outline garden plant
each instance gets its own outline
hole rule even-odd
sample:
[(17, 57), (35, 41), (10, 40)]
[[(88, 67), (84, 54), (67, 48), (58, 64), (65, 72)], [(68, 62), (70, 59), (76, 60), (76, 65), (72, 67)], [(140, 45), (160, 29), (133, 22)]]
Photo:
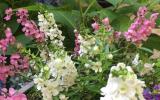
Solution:
[(0, 0), (0, 100), (160, 100), (160, 16), (160, 0)]

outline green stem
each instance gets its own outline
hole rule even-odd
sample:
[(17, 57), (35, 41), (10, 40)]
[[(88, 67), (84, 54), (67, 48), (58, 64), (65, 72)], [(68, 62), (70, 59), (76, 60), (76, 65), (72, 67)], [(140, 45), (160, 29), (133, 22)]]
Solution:
[(85, 11), (83, 15), (85, 16), (89, 10), (93, 5), (96, 1), (97, 0), (93, 0)]

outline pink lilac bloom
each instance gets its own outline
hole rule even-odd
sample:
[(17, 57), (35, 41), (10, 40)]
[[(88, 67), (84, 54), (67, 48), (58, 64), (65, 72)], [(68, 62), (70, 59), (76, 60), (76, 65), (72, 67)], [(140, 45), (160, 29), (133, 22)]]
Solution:
[(11, 66), (7, 66), (3, 65), (5, 66), (0, 66), (0, 79), (5, 85), (7, 77), (9, 76), (11, 68), (9, 67)]
[(74, 31), (75, 35), (75, 46), (74, 51), (75, 55), (77, 55), (78, 57), (80, 49), (80, 45), (79, 38), (78, 39), (79, 34), (77, 30)]
[(6, 17), (5, 15), (4, 19), (7, 21), (9, 21), (11, 18), (13, 14), (13, 12), (12, 8), (9, 8), (5, 10)]
[(145, 18), (145, 16), (147, 12), (147, 8), (145, 7), (140, 7), (137, 14), (137, 18), (135, 19), (134, 23), (132, 23), (127, 32), (124, 33), (124, 35), (127, 41), (130, 41), (136, 44), (141, 44), (142, 41), (146, 41), (151, 34), (152, 29), (155, 27), (155, 22), (158, 17), (159, 14), (157, 13), (152, 14), (150, 18), (150, 19)]
[(0, 55), (0, 64), (4, 64), (6, 61), (6, 59), (7, 57)]
[(91, 25), (94, 30), (94, 31), (98, 31), (99, 29), (99, 24), (96, 22), (95, 22)]
[(14, 76), (16, 71), (19, 70), (28, 69), (29, 67), (29, 59), (27, 57), (23, 57), (18, 54), (12, 54), (10, 58), (10, 64), (8, 65), (6, 65), (3, 63), (6, 58), (5, 56), (5, 58), (2, 56), (0, 56), (0, 62), (1, 60), (0, 65), (0, 79), (5, 85), (7, 77), (10, 76)]
[(29, 59), (26, 57), (22, 57), (18, 54), (12, 54), (10, 58), (10, 64), (14, 66), (15, 68), (20, 69), (28, 69), (29, 67)]
[(20, 17), (17, 19), (17, 22), (23, 25), (25, 24), (28, 19), (29, 16), (28, 11), (27, 9), (22, 8), (18, 9), (18, 10), (16, 14), (16, 16)]
[(22, 31), (24, 32), (26, 36), (31, 37), (35, 39), (36, 39), (37, 42), (43, 42), (44, 40), (44, 33), (39, 30), (36, 24), (33, 20), (29, 20), (28, 16), (29, 18), (28, 10), (27, 10), (23, 8), (22, 8), (18, 10), (16, 14), (18, 18), (17, 21), (19, 23), (23, 26)]
[(18, 54), (12, 54), (10, 58), (10, 64), (16, 67), (17, 69), (19, 66), (20, 55)]

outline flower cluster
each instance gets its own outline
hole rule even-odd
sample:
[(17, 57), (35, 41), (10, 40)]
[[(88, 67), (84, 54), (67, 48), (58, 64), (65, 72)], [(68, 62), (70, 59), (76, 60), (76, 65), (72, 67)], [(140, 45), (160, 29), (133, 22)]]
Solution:
[[(52, 96), (56, 96), (62, 91), (73, 85), (77, 75), (77, 71), (72, 60), (71, 59), (68, 55), (64, 55), (66, 56), (63, 58), (59, 58), (54, 54), (49, 55), (52, 57), (50, 57), (51, 59), (46, 63), (47, 68), (44, 69), (40, 75), (39, 73), (39, 76), (34, 79), (35, 84), (37, 84), (37, 89), (40, 90), (41, 90), (43, 97), (44, 100), (52, 100)], [(53, 77), (46, 80), (43, 77), (42, 79), (43, 75), (42, 73), (44, 73), (49, 70), (50, 70), (49, 73), (50, 75), (48, 76)]]
[(6, 37), (5, 38), (0, 40), (0, 48), (4, 55), (7, 50), (8, 45), (10, 44), (14, 44), (15, 40), (15, 38), (12, 34), (12, 32), (10, 28), (7, 28), (5, 31), (5, 35)]
[(52, 44), (55, 44), (56, 46), (63, 47), (63, 43), (62, 41), (64, 40), (64, 36), (62, 36), (62, 31), (58, 29), (58, 27), (56, 23), (55, 22), (53, 13), (49, 13), (45, 12), (44, 14), (39, 13), (38, 18), (39, 22), (38, 26), (39, 24), (40, 30), (41, 31), (45, 33), (45, 40), (50, 40)]
[(44, 39), (44, 33), (43, 32), (39, 30), (37, 26), (33, 20), (29, 20), (28, 16), (29, 18), (28, 10), (24, 9), (25, 8), (22, 8), (18, 9), (18, 10), (16, 14), (17, 18), (18, 16), (17, 22), (21, 24), (23, 27), (22, 31), (24, 32), (26, 36), (31, 37), (32, 37), (38, 42), (42, 42)]
[[(25, 94), (21, 93), (16, 93), (16, 90), (13, 88), (9, 88), (9, 90), (8, 90), (5, 88), (4, 87), (1, 91), (2, 96), (1, 94), (0, 99), (1, 100), (27, 100), (27, 98)], [(2, 93), (2, 91), (3, 91), (3, 92)]]
[(0, 48), (3, 54), (4, 55), (0, 55), (0, 80), (4, 83), (6, 83), (6, 78), (7, 80), (8, 76), (10, 76), (14, 75), (15, 71), (19, 70), (26, 69), (29, 67), (29, 59), (27, 57), (23, 57), (18, 54), (12, 54), (10, 58), (10, 62), (5, 61), (7, 60), (7, 57), (5, 56), (7, 49), (10, 44), (13, 44), (11, 45), (15, 44), (16, 38), (14, 37), (12, 32), (10, 28), (9, 27), (4, 31), (5, 33), (5, 38), (1, 39), (0, 42)]
[(13, 12), (12, 8), (9, 8), (5, 10), (6, 17), (5, 15), (4, 19), (7, 21), (11, 20), (12, 14), (13, 16)]
[(137, 17), (134, 22), (135, 23), (132, 23), (128, 30), (128, 32), (125, 32), (124, 35), (127, 40), (137, 44), (139, 44), (143, 41), (147, 40), (148, 36), (150, 36), (152, 30), (155, 26), (155, 22), (158, 17), (159, 14), (157, 13), (152, 14), (150, 17), (150, 19), (148, 19), (144, 16), (147, 14), (147, 8), (145, 7), (140, 7), (137, 13)]
[[(79, 52), (80, 56), (84, 54), (88, 54), (91, 55), (94, 53), (90, 51), (93, 51), (91, 50), (95, 51), (99, 50), (98, 46), (96, 45), (96, 41), (95, 37), (90, 36), (87, 38), (88, 37), (84, 38), (79, 34), (78, 37), (79, 42), (80, 46)], [(93, 48), (94, 48), (94, 49), (93, 50)]]
[[(114, 57), (113, 56), (109, 51), (110, 50), (106, 50), (106, 48), (108, 45), (109, 44), (107, 40), (110, 35), (111, 31), (111, 26), (109, 24), (109, 19), (107, 17), (102, 20), (102, 25), (97, 22), (93, 23), (92, 26), (94, 30), (94, 34), (90, 35), (83, 35), (78, 34), (78, 31), (75, 32), (75, 53), (79, 55), (79, 59), (80, 61), (83, 60), (84, 64), (85, 67), (93, 70), (97, 73), (98, 72), (102, 72), (102, 66), (106, 65), (102, 63), (107, 59), (110, 60)], [(104, 58), (102, 59), (100, 58), (99, 54), (102, 54)], [(85, 63), (83, 59), (87, 59), (85, 61)]]
[(142, 81), (138, 79), (137, 80), (137, 75), (135, 74), (130, 66), (127, 66), (123, 63), (118, 63), (117, 66), (112, 66), (111, 71), (109, 75), (108, 81), (106, 86), (102, 88), (101, 89), (102, 94), (101, 92), (101, 94), (105, 97), (101, 97), (100, 100), (144, 100), (144, 98), (142, 94), (143, 92), (143, 88), (145, 85), (146, 84)]
[[(79, 49), (80, 50), (76, 52), (81, 56), (79, 56), (80, 60), (82, 58), (83, 60), (83, 57), (89, 58), (93, 58), (94, 59), (97, 54), (101, 52), (100, 50), (100, 46), (96, 44), (96, 38), (94, 36), (90, 36), (87, 38), (88, 37), (83, 38), (80, 34), (78, 37), (78, 41), (80, 45)], [(102, 64), (103, 63), (99, 61), (87, 60), (84, 65), (86, 68), (89, 68), (93, 70), (97, 73), (98, 72), (102, 72), (102, 67), (101, 69)]]
[[(17, 21), (17, 23), (19, 23), (23, 26), (22, 30), (25, 34), (26, 36), (34, 38), (37, 42), (41, 42), (44, 41), (44, 33), (39, 30), (36, 24), (33, 20), (29, 20), (29, 17), (28, 10), (23, 8), (22, 8), (18, 9), (18, 11), (16, 13), (17, 18), (18, 16)], [(7, 21), (9, 21), (11, 18), (13, 14), (12, 8), (8, 8), (10, 9), (6, 9), (5, 14), (7, 15), (3, 18)]]
[(75, 67), (74, 62), (70, 59), (72, 58), (65, 53), (67, 52), (62, 51), (60, 52), (57, 53), (59, 54), (54, 53), (56, 54), (51, 54), (50, 57), (51, 58), (50, 61), (49, 60), (47, 64), (51, 70), (52, 76), (56, 78), (60, 85), (62, 85), (62, 86), (67, 88), (73, 85), (77, 75), (77, 71)]
[(4, 56), (0, 56), (0, 71), (1, 69), (0, 74), (0, 80), (4, 83), (6, 83), (6, 78), (7, 80), (8, 76), (12, 76), (17, 72), (21, 70), (28, 69), (29, 67), (29, 59), (27, 57), (23, 57), (18, 54), (12, 54), (10, 58), (10, 63), (8, 64), (6, 64), (6, 59), (8, 58)]
[[(41, 91), (44, 100), (52, 100), (52, 96), (57, 96), (62, 91), (69, 88), (69, 87), (73, 85), (77, 76), (77, 70), (73, 61), (72, 61), (70, 56), (68, 56), (66, 51), (64, 51), (63, 43), (64, 37), (61, 35), (62, 33), (58, 28), (55, 22), (53, 14), (45, 12), (45, 14), (43, 14), (39, 13), (38, 18), (39, 18), (39, 22), (40, 30), (44, 32), (45, 35), (46, 45), (45, 43), (44, 46), (46, 48), (41, 48), (41, 52), (40, 55), (44, 62), (45, 66), (45, 67), (41, 69), (41, 71), (38, 76), (37, 75), (34, 79), (34, 83), (37, 84), (37, 89)], [(46, 44), (50, 44), (49, 47)], [(54, 48), (56, 48), (55, 52), (54, 49)], [(49, 40), (51, 41), (48, 41)], [(47, 77), (44, 77), (45, 76)]]

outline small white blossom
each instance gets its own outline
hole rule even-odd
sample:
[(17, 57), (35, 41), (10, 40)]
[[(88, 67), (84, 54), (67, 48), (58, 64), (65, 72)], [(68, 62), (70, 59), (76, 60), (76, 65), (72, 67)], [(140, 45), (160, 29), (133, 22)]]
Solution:
[(113, 59), (113, 55), (112, 54), (108, 54), (108, 59)]

